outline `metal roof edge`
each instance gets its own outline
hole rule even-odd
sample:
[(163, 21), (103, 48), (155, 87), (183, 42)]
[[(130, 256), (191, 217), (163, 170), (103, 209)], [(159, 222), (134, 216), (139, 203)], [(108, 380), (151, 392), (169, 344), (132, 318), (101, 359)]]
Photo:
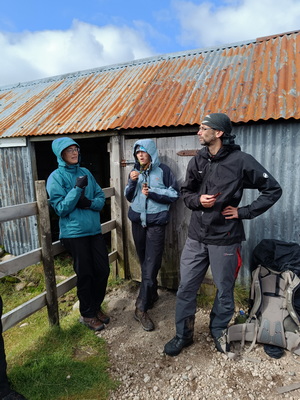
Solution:
[(279, 37), (286, 36), (294, 34), (296, 34), (300, 33), (300, 30), (293, 30), (295, 31), (290, 31), (282, 33), (260, 37), (257, 38), (256, 41), (257, 42), (267, 41), (273, 39), (275, 39)]

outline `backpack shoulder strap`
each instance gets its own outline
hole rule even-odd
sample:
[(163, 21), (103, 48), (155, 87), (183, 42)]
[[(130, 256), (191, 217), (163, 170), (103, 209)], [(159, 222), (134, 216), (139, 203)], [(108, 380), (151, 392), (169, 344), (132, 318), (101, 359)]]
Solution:
[(299, 318), (297, 314), (293, 305), (294, 296), (297, 289), (299, 288), (300, 284), (300, 280), (298, 276), (294, 273), (291, 271), (285, 271), (289, 274), (290, 282), (290, 283), (287, 289), (286, 298), (286, 302), (287, 302), (286, 306), (289, 313), (293, 320), (296, 324), (297, 325), (299, 330), (300, 330), (300, 323)]
[(251, 294), (251, 298), (254, 302), (252, 307), (249, 313), (249, 317), (248, 319), (250, 320), (256, 315), (259, 310), (261, 306), (262, 300), (262, 295), (260, 278), (260, 274), (262, 266), (260, 265), (253, 271), (252, 275)]

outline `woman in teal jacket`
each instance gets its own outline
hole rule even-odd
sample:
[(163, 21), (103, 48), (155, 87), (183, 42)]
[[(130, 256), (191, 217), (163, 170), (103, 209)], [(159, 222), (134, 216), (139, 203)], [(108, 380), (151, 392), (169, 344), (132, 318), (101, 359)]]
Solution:
[(47, 189), (50, 199), (50, 203), (56, 213), (59, 217), (60, 239), (65, 248), (72, 255), (74, 263), (74, 270), (77, 276), (77, 291), (81, 316), (79, 321), (91, 329), (98, 331), (104, 328), (109, 321), (109, 317), (103, 313), (101, 306), (105, 295), (109, 271), (108, 255), (104, 239), (101, 232), (100, 212), (105, 204), (105, 194), (89, 170), (79, 166), (80, 147), (72, 138), (60, 138), (52, 141), (52, 149), (57, 158), (58, 168), (52, 172), (47, 181)]

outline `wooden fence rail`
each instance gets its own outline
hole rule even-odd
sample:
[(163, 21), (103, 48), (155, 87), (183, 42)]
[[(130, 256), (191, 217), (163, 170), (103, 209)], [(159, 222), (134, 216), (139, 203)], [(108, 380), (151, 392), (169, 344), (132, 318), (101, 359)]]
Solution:
[[(45, 181), (35, 181), (37, 198), (36, 202), (29, 203), (0, 208), (0, 223), (30, 216), (37, 215), (40, 234), (40, 241), (41, 247), (34, 250), (7, 260), (0, 263), (0, 278), (16, 273), (29, 266), (42, 262), (44, 267), (46, 291), (7, 313), (2, 316), (3, 331), (7, 330), (31, 315), (42, 308), (46, 306), (48, 310), (48, 317), (50, 325), (59, 325), (58, 308), (58, 298), (76, 286), (76, 274), (57, 285), (56, 286), (54, 264), (54, 256), (66, 251), (59, 241), (52, 243), (51, 237), (49, 209), (45, 185)], [(111, 231), (116, 228), (116, 220), (111, 220), (102, 224), (102, 233), (104, 234)], [(117, 262), (117, 251), (114, 251), (109, 254), (109, 263)], [(114, 188), (103, 189), (106, 198), (114, 196)]]

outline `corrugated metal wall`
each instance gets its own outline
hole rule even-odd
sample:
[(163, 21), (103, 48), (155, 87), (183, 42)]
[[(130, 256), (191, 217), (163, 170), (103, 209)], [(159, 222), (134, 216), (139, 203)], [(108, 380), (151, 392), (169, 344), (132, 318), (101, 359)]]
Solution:
[[(283, 190), (283, 195), (275, 205), (264, 214), (251, 221), (245, 221), (245, 226), (247, 241), (243, 246), (243, 254), (245, 261), (245, 267), (242, 276), (248, 277), (248, 270), (249, 262), (253, 248), (263, 239), (276, 239), (288, 242), (300, 243), (300, 218), (299, 214), (300, 202), (300, 183), (299, 179), (300, 175), (300, 159), (299, 155), (300, 143), (300, 138), (299, 134), (300, 124), (297, 122), (287, 122), (285, 121), (280, 123), (255, 125), (250, 125), (238, 128), (237, 141), (241, 146), (243, 150), (253, 155), (278, 181), (281, 185)], [(243, 203), (249, 203), (253, 197), (257, 194), (249, 190), (245, 192)]]
[[(285, 122), (265, 123), (234, 127), (234, 132), (237, 136), (236, 143), (241, 145), (243, 151), (250, 153), (279, 181), (283, 188), (283, 195), (276, 205), (261, 216), (251, 221), (244, 221), (247, 239), (243, 246), (243, 253), (244, 265), (239, 277), (239, 282), (244, 283), (249, 280), (249, 269), (250, 257), (253, 249), (263, 238), (273, 238), (286, 241), (299, 242), (300, 228), (300, 217), (298, 213), (300, 202), (299, 163), (300, 136), (298, 133), (300, 126), (298, 122)], [(35, 199), (29, 150), (26, 146), (14, 148), (1, 149), (0, 168), (0, 189), (1, 207), (5, 206), (34, 201)], [(172, 218), (167, 230), (164, 258), (161, 274), (161, 282), (164, 286), (175, 288), (177, 284), (179, 264), (179, 259), (186, 237), (190, 215), (190, 211), (184, 206), (181, 198), (172, 207)], [(15, 256), (39, 247), (36, 220), (35, 216), (2, 224), (0, 232), (0, 242), (4, 244), (5, 248)], [(177, 155), (180, 150), (191, 150), (200, 148), (197, 134), (188, 136), (160, 137), (155, 139), (158, 147), (161, 161), (169, 165), (180, 183), (183, 181), (188, 162), (191, 157)], [(131, 227), (128, 220), (126, 228), (129, 239), (128, 246), (132, 278), (139, 279), (139, 267), (131, 236)], [(124, 159), (133, 160), (132, 149), (135, 139), (125, 139)], [(243, 203), (248, 203), (259, 194), (249, 190), (244, 194)], [(123, 179), (127, 182), (127, 176), (131, 168), (129, 163), (123, 170)], [(126, 200), (126, 209), (128, 204)]]
[[(35, 201), (35, 195), (32, 177), (32, 171), (29, 147), (14, 147), (10, 148), (2, 148), (0, 160), (0, 207), (10, 206)], [(1, 224), (0, 235), (0, 244), (4, 245), (6, 251), (16, 256), (32, 250), (39, 247), (36, 216), (32, 216), (7, 222)]]
[[(257, 244), (263, 239), (270, 238), (287, 241), (299, 242), (300, 227), (300, 217), (298, 213), (300, 203), (299, 160), (300, 135), (298, 134), (300, 123), (284, 122), (271, 124), (261, 124), (235, 127), (236, 143), (241, 145), (242, 150), (254, 156), (280, 183), (283, 189), (283, 194), (280, 200), (264, 214), (251, 221), (244, 221), (247, 240), (242, 246), (243, 266), (238, 279), (238, 283), (250, 283), (250, 278), (249, 270), (252, 251)], [(160, 278), (160, 284), (172, 288), (176, 288), (178, 276), (180, 254), (186, 239), (190, 216), (190, 212), (184, 205), (181, 198), (172, 207), (172, 218), (167, 230), (163, 263)], [(200, 147), (197, 135), (158, 138), (154, 139), (159, 150), (160, 161), (169, 165), (180, 183), (183, 181), (187, 165), (191, 157), (176, 155), (181, 150), (199, 149)], [(126, 229), (129, 239), (129, 261), (131, 274), (134, 279), (140, 279), (140, 270), (131, 236), (131, 226), (128, 220)], [(125, 159), (133, 161), (132, 148), (136, 139), (127, 139), (125, 143)], [(250, 190), (245, 190), (242, 204), (247, 204), (259, 195), (258, 191)], [(132, 166), (128, 164), (124, 171), (125, 182)], [(129, 205), (126, 201), (126, 210)]]

